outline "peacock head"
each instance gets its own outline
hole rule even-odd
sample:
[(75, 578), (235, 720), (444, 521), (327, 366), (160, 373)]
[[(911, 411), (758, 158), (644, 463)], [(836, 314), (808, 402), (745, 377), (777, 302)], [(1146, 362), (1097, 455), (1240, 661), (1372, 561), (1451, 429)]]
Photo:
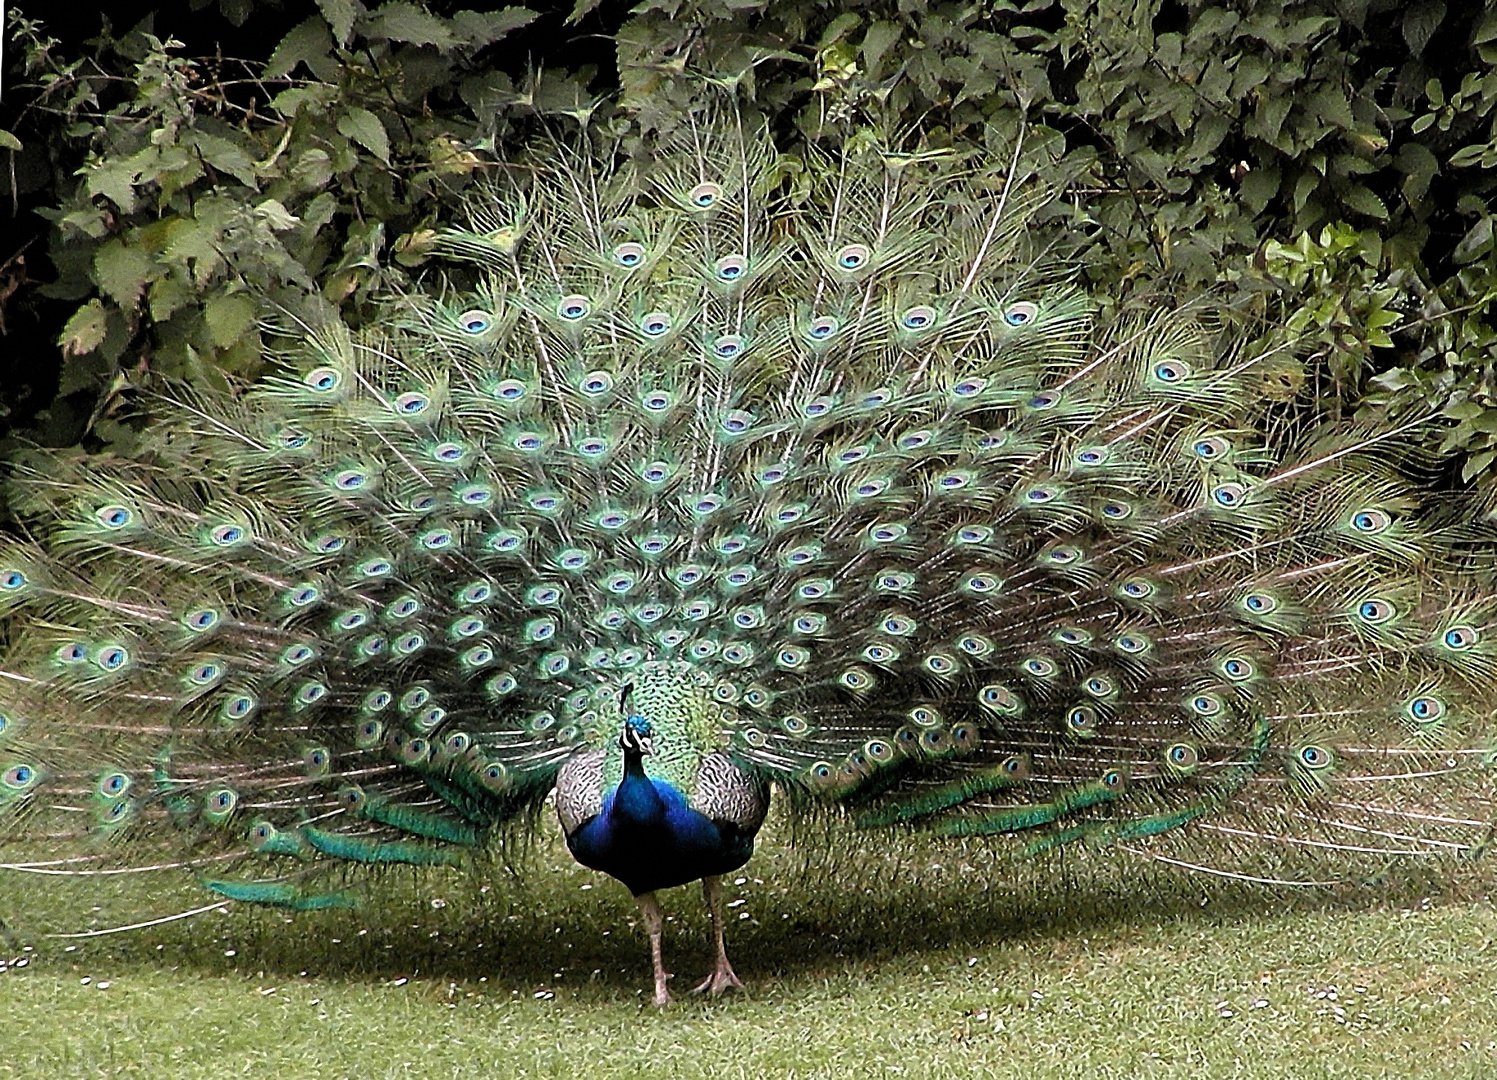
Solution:
[(632, 688), (631, 684), (625, 686), (620, 696), (620, 707), (626, 718), (620, 734), (619, 745), (624, 752), (647, 756), (653, 753), (653, 729), (648, 719), (636, 713), (629, 713), (628, 700)]
[(653, 754), (653, 730), (649, 720), (637, 714), (628, 716), (621, 731), (619, 742), (621, 748), (626, 752), (646, 756)]

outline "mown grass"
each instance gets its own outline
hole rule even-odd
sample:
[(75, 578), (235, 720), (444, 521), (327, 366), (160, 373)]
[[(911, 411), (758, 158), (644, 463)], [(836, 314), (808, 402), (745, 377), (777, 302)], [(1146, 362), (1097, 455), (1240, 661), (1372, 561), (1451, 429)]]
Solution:
[(667, 958), (678, 975), (678, 1003), (661, 1013), (647, 1004), (648, 957), (631, 901), (619, 886), (572, 865), (549, 828), (517, 880), (497, 866), (483, 880), (450, 872), (387, 876), (363, 910), (288, 916), (240, 908), (126, 934), (77, 941), (39, 936), (41, 929), (108, 924), (203, 903), (203, 892), (169, 879), (77, 883), (0, 873), (0, 912), (24, 931), (0, 979), (0, 1077), (633, 1077), (1083, 1076), (1088, 1077), (1488, 1077), (1497, 1075), (1497, 920), (1484, 895), (1482, 866), (1436, 882), (1402, 877), (1375, 886), (1294, 895), (1150, 873), (1107, 855), (1019, 870), (981, 851), (902, 840), (873, 857), (852, 850), (870, 838), (795, 838), (778, 823), (730, 893), (733, 957), (749, 992), (705, 1003), (685, 992), (707, 967), (706, 923), (696, 890), (668, 894)]

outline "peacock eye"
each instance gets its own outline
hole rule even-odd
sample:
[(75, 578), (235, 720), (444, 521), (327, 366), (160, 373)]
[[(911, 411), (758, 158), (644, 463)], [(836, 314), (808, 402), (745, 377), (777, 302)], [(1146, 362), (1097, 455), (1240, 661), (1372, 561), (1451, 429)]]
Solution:
[(1037, 306), (1029, 302), (1019, 302), (1009, 306), (1003, 313), (1003, 320), (1012, 327), (1018, 327), (1026, 325), (1035, 319), (1038, 313)]
[(838, 321), (830, 316), (822, 316), (812, 321), (808, 328), (807, 334), (814, 340), (820, 341), (827, 340), (835, 334), (839, 326)]
[(1378, 599), (1363, 601), (1358, 607), (1358, 615), (1363, 621), (1374, 624), (1380, 624), (1388, 621), (1396, 615), (1396, 610), (1394, 606), (1386, 601)]
[(854, 243), (846, 245), (837, 252), (835, 258), (837, 266), (845, 270), (853, 271), (864, 267), (869, 259), (869, 250), (866, 245)]
[(107, 528), (114, 530), (122, 529), (130, 524), (133, 520), (133, 512), (128, 508), (117, 504), (104, 507), (97, 511), (95, 516), (98, 521)]
[(559, 316), (568, 321), (578, 321), (586, 317), (590, 311), (590, 303), (588, 297), (578, 294), (573, 294), (562, 298), (558, 303), (556, 310)]
[(1161, 382), (1168, 384), (1176, 384), (1184, 380), (1190, 372), (1189, 366), (1180, 361), (1169, 360), (1158, 363), (1153, 369), (1154, 376)]
[(323, 392), (330, 392), (341, 386), (342, 376), (336, 369), (329, 367), (320, 367), (309, 372), (303, 379), (304, 384), (314, 391)]
[(614, 382), (613, 378), (608, 372), (600, 371), (593, 371), (584, 376), (580, 385), (583, 392), (590, 396), (602, 395), (612, 389)]
[(1388, 528), (1392, 520), (1388, 514), (1380, 510), (1370, 509), (1356, 512), (1351, 519), (1353, 528), (1361, 533), (1374, 534), (1380, 532)]
[(431, 404), (431, 400), (427, 395), (417, 392), (407, 392), (397, 396), (394, 401), (394, 409), (398, 414), (406, 416), (417, 416), (427, 411)]
[(715, 266), (715, 274), (718, 279), (725, 282), (733, 282), (739, 280), (746, 273), (747, 265), (747, 259), (740, 255), (729, 255), (718, 260)]
[(718, 184), (710, 182), (703, 182), (693, 187), (688, 193), (688, 200), (694, 206), (701, 209), (707, 209), (713, 207), (720, 199), (722, 195), (722, 188)]
[(18, 570), (12, 569), (0, 572), (0, 589), (8, 591), (18, 590), (26, 586), (28, 580), (25, 574)]
[(633, 268), (640, 265), (644, 261), (646, 254), (646, 250), (641, 244), (634, 242), (627, 242), (617, 246), (614, 250), (613, 255), (614, 259), (617, 264), (626, 268)]
[(1447, 630), (1443, 636), (1444, 642), (1448, 648), (1459, 651), (1468, 649), (1475, 645), (1479, 638), (1478, 632), (1473, 628), (1465, 626), (1458, 626)]
[(1214, 436), (1199, 440), (1192, 444), (1191, 451), (1199, 458), (1203, 460), (1215, 460), (1229, 454), (1230, 446), (1224, 438)]
[(1246, 489), (1240, 484), (1233, 482), (1219, 484), (1212, 491), (1212, 498), (1218, 505), (1228, 508), (1232, 508), (1240, 505), (1244, 498)]
[(928, 306), (920, 305), (907, 310), (901, 318), (901, 325), (907, 330), (919, 330), (927, 328), (934, 324), (936, 316), (934, 310)]
[(742, 351), (743, 345), (743, 339), (737, 335), (725, 335), (716, 339), (712, 346), (713, 353), (722, 358), (731, 358), (738, 355)]
[(463, 333), (472, 336), (482, 335), (492, 327), (493, 321), (489, 313), (479, 310), (469, 310), (458, 316), (458, 326)]

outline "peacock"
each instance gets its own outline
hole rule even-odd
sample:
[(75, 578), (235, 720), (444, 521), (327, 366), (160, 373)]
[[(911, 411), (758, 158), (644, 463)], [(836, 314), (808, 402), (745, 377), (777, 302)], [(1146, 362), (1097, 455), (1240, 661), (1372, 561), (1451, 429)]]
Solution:
[(0, 817), (19, 870), (86, 872), (127, 865), (185, 870), (218, 899), (306, 912), (358, 903), (358, 868), (468, 864), (552, 803), (572, 855), (632, 891), (649, 935), (656, 1004), (670, 1002), (658, 891), (701, 880), (716, 949), (702, 992), (742, 986), (725, 950), (720, 877), (746, 864), (771, 801), (844, 820), (850, 845), (883, 845), (900, 829), (1012, 845), (1031, 855), (1081, 846), (1249, 880), (1289, 881), (1297, 864), (1479, 854), (1492, 839), (1497, 603), (1491, 523), (1455, 495), (1431, 493), (1414, 421), (1400, 426), (1326, 417), (1291, 346), (1252, 347), (1204, 302), (1127, 304), (1105, 320), (1034, 224), (1051, 197), (1010, 157), (856, 143), (789, 156), (741, 109), (696, 110), (649, 156), (587, 125), (495, 173), (428, 249), (450, 272), (390, 299), (378, 320), (356, 331), (336, 320), (291, 327), (272, 374), (248, 389), (176, 388), (149, 402), (153, 420), (131, 457), (30, 452), (15, 463), (8, 496), (22, 523), (0, 544)]

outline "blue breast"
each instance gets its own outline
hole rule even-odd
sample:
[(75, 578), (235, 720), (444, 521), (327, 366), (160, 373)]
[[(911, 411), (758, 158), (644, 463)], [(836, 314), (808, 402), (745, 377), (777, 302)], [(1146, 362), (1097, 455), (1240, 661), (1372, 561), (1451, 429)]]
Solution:
[(711, 820), (695, 810), (675, 787), (662, 780), (649, 778), (637, 767), (627, 769), (622, 783), (604, 797), (601, 812), (579, 825), (567, 838), (569, 848), (578, 862), (619, 879), (634, 895), (684, 884), (705, 876), (726, 873), (743, 865), (752, 853), (753, 838), (731, 822)]

